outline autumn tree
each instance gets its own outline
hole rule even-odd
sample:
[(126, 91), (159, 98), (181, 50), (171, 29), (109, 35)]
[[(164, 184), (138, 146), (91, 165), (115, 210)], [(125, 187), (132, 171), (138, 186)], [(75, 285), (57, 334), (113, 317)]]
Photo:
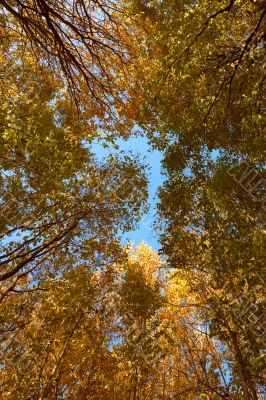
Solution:
[(257, 152), (263, 139), (263, 129), (265, 125), (263, 106), (263, 88), (265, 77), (265, 47), (264, 43), (265, 15), (265, 4), (261, 1), (256, 2), (234, 1), (193, 2), (185, 1), (177, 2), (169, 1), (161, 2), (153, 1), (145, 3), (132, 1), (131, 6), (136, 15), (132, 21), (136, 28), (135, 51), (136, 68), (135, 77), (137, 81), (136, 90), (142, 101), (132, 98), (135, 115), (161, 148), (166, 148), (171, 140), (178, 138), (177, 146), (186, 151), (183, 157), (190, 151), (195, 151), (206, 144), (210, 150), (222, 148), (245, 152), (261, 160), (261, 155)]
[(49, 71), (45, 67), (41, 70), (35, 64), (30, 54), (23, 54), (19, 48), (7, 58), (3, 57), (3, 77), (5, 81), (2, 87), (1, 100), (1, 217), (1, 270), (0, 279), (3, 284), (1, 296), (14, 289), (19, 279), (23, 279), (26, 274), (45, 267), (47, 259), (57, 251), (76, 252), (81, 257), (83, 247), (90, 246), (96, 250), (97, 246), (103, 248), (100, 243), (114, 243), (114, 250), (117, 246), (117, 232), (130, 229), (136, 221), (135, 217), (144, 206), (146, 194), (146, 179), (143, 173), (143, 166), (134, 158), (112, 156), (100, 163), (96, 160), (91, 149), (91, 142), (101, 137), (92, 121), (81, 121), (71, 106), (68, 96), (60, 82), (49, 75)]
[(80, 103), (82, 96), (80, 92), (84, 90), (91, 99), (91, 107), (101, 104), (101, 106), (111, 110), (111, 99), (117, 97), (114, 81), (113, 66), (117, 63), (122, 67), (126, 60), (127, 51), (123, 46), (122, 37), (119, 33), (120, 29), (125, 29), (121, 21), (121, 7), (116, 2), (110, 1), (56, 1), (18, 1), (1, 1), (1, 28), (4, 36), (10, 36), (15, 35), (31, 53), (39, 63), (47, 65), (51, 74), (55, 74), (68, 84), (72, 97), (81, 110)]
[[(265, 325), (265, 310), (262, 291), (265, 284), (264, 247), (265, 174), (264, 165), (265, 118), (263, 93), (265, 78), (265, 2), (226, 1), (222, 2), (142, 2), (132, 1), (130, 6), (135, 15), (132, 19), (135, 35), (132, 45), (135, 61), (131, 71), (135, 83), (131, 90), (131, 99), (128, 103), (127, 115), (134, 119), (147, 133), (154, 146), (164, 152), (163, 168), (166, 175), (165, 182), (159, 193), (160, 199), (158, 210), (160, 214), (162, 253), (168, 255), (168, 265), (179, 270), (191, 284), (191, 289), (207, 307), (206, 323), (210, 324), (212, 335), (217, 337), (232, 350), (236, 370), (240, 371), (239, 378), (245, 399), (257, 399), (263, 380), (263, 333)], [(253, 324), (249, 320), (251, 311), (253, 316)]]
[[(266, 366), (263, 360), (264, 333), (265, 232), (263, 228), (265, 205), (265, 164), (264, 159), (265, 5), (263, 1), (129, 1), (118, 3), (107, 1), (13, 1), (0, 1), (1, 37), (0, 156), (0, 213), (1, 387), (2, 399), (63, 399), (128, 400), (210, 399), (259, 400)], [(167, 256), (167, 270), (157, 254), (143, 244), (136, 250), (121, 247), (119, 236), (135, 226), (144, 210), (147, 196), (147, 179), (144, 166), (135, 157), (112, 154), (101, 163), (95, 157), (92, 145), (96, 139), (106, 146), (116, 146), (116, 137), (126, 138), (140, 127), (154, 146), (163, 152), (163, 168), (167, 178), (159, 191), (159, 223), (163, 256)]]
[[(162, 268), (163, 264), (158, 255), (143, 243), (136, 249), (124, 248), (124, 257), (101, 265), (97, 259), (92, 260), (88, 252), (89, 263), (79, 262), (74, 269), (71, 265), (73, 260), (61, 260), (67, 268), (55, 278), (45, 276), (42, 285), (42, 290), (21, 294), (12, 291), (5, 299), (5, 307), (2, 319), (6, 318), (8, 310), (17, 311), (9, 314), (9, 323), (2, 337), (1, 352), (1, 398), (7, 399), (45, 398), (49, 399), (58, 398), (72, 399), (89, 398), (96, 400), (110, 399), (115, 400), (129, 399), (142, 400), (179, 398), (193, 399), (197, 396), (215, 399), (242, 399), (240, 392), (223, 377), (227, 355), (217, 342), (210, 338), (201, 322), (192, 294), (189, 298), (190, 303), (184, 303), (184, 299), (189, 300), (185, 280), (167, 276)], [(145, 292), (145, 302), (140, 301)], [(24, 308), (26, 312), (18, 314)], [(17, 321), (21, 324), (17, 330)]]

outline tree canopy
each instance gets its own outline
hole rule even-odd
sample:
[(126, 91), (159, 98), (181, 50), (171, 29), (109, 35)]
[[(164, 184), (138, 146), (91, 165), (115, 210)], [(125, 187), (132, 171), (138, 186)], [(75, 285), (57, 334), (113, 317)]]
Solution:
[[(265, 203), (265, 1), (227, 0), (203, 1), (145, 0), (68, 0), (0, 0), (0, 82), (0, 399), (155, 400), (263, 400), (265, 393)], [(123, 235), (135, 228), (148, 209), (149, 187), (148, 167), (138, 156), (120, 149), (117, 139), (125, 141), (133, 136), (148, 138), (151, 148), (161, 151), (164, 182), (158, 189), (155, 227), (160, 248), (157, 252), (143, 242), (137, 246), (124, 242)], [(110, 151), (101, 161), (95, 153), (95, 142)]]

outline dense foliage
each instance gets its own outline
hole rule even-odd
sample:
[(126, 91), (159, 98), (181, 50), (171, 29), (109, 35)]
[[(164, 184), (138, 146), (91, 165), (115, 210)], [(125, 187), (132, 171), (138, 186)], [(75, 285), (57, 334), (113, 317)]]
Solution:
[[(183, 400), (263, 400), (265, 380), (265, 176), (265, 1), (231, 0), (200, 1), (150, 0), (101, 1), (0, 0), (1, 63), (0, 124), (0, 399), (8, 399)], [(151, 145), (163, 154), (162, 169), (166, 179), (159, 189), (156, 226), (161, 247), (159, 254), (143, 243), (136, 248), (122, 244), (121, 235), (135, 228), (147, 209), (148, 189), (148, 172), (138, 157), (119, 150), (116, 139), (128, 139), (134, 134), (146, 136)], [(102, 162), (94, 152), (96, 142), (111, 151)]]

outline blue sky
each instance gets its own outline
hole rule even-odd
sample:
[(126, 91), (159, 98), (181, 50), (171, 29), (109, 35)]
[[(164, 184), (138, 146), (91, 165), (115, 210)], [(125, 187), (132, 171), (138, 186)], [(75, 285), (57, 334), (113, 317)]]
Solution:
[[(119, 145), (120, 150), (128, 151), (132, 151), (134, 154), (139, 156), (141, 161), (142, 161), (149, 166), (148, 176), (149, 182), (149, 198), (150, 208), (148, 213), (144, 215), (136, 230), (129, 232), (123, 236), (123, 243), (130, 239), (136, 246), (143, 241), (147, 242), (152, 248), (156, 250), (160, 247), (158, 241), (155, 236), (155, 232), (151, 228), (153, 218), (155, 210), (154, 206), (156, 199), (157, 188), (163, 183), (163, 177), (161, 173), (161, 166), (162, 154), (158, 151), (152, 149), (145, 137), (134, 137), (127, 140), (120, 139), (115, 142)], [(103, 147), (101, 143), (94, 143), (92, 149), (96, 154), (98, 158), (103, 158), (111, 151)]]

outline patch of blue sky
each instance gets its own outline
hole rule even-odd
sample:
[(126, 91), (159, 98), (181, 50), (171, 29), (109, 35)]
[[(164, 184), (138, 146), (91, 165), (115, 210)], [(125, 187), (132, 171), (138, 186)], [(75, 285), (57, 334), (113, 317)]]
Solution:
[(148, 184), (149, 202), (150, 206), (148, 212), (143, 216), (136, 229), (122, 235), (122, 243), (125, 244), (130, 241), (137, 245), (144, 241), (154, 249), (158, 250), (160, 246), (158, 240), (155, 230), (152, 228), (156, 213), (157, 191), (158, 187), (162, 185), (164, 179), (161, 170), (162, 152), (153, 149), (149, 144), (147, 138), (139, 136), (137, 137), (132, 137), (126, 140), (121, 139), (117, 139), (115, 143), (118, 145), (118, 149), (102, 147), (102, 143), (96, 141), (91, 144), (91, 149), (99, 160), (103, 159), (111, 153), (114, 154), (118, 154), (123, 151), (126, 153), (130, 152), (139, 157), (141, 162), (142, 162), (148, 166), (148, 174), (149, 186)]

